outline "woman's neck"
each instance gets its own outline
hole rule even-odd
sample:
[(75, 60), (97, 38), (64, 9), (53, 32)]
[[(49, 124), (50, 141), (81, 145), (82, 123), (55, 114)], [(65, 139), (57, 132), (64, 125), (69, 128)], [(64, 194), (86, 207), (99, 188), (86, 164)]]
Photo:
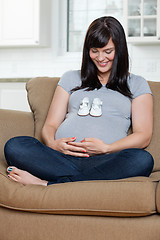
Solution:
[(108, 73), (98, 73), (98, 78), (100, 82), (102, 85), (106, 85), (107, 84), (109, 79), (110, 73), (106, 72)]

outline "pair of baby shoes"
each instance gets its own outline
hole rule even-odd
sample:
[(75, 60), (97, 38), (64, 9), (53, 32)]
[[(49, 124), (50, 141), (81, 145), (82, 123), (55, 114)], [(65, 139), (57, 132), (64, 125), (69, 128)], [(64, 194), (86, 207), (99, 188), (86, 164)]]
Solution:
[(90, 108), (90, 104), (89, 99), (90, 98), (86, 97), (81, 101), (80, 106), (78, 111), (78, 115), (83, 116), (87, 116), (89, 113), (91, 116), (98, 117), (102, 115), (102, 101), (98, 98), (94, 98), (93, 103), (92, 101), (92, 105)]

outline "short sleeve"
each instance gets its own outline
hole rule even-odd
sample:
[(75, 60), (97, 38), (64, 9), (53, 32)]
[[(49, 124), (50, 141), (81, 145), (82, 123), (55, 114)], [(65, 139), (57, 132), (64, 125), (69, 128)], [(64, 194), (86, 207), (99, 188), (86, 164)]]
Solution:
[(81, 83), (80, 72), (79, 70), (75, 70), (73, 71), (68, 71), (61, 76), (63, 77), (61, 77), (59, 82), (58, 83), (59, 87), (60, 86), (66, 91), (70, 94), (71, 94), (71, 90), (76, 87), (79, 86), (80, 86)]
[(133, 99), (141, 95), (149, 93), (150, 94), (152, 94), (151, 90), (147, 81), (142, 77), (137, 75), (131, 74), (130, 75), (128, 81), (128, 83), (130, 90), (132, 94), (132, 97)]

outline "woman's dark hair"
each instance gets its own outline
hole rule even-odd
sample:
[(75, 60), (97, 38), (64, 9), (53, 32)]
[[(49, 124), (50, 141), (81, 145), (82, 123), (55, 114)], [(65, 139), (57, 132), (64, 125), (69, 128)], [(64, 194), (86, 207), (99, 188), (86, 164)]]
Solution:
[(110, 89), (115, 90), (131, 98), (132, 95), (129, 89), (127, 82), (128, 73), (129, 65), (128, 52), (126, 40), (124, 30), (122, 26), (118, 20), (113, 17), (107, 16), (109, 17), (102, 17), (95, 20), (91, 23), (86, 34), (83, 50), (82, 64), (81, 69), (81, 75), (82, 83), (80, 87), (77, 87), (72, 90), (73, 91), (86, 88), (87, 91), (94, 90), (95, 88), (100, 89), (102, 85), (99, 80), (97, 74), (97, 68), (91, 59), (89, 55), (89, 50), (92, 48), (102, 48), (107, 45), (107, 44), (111, 38), (115, 46), (115, 56), (114, 58), (110, 76), (106, 87)]

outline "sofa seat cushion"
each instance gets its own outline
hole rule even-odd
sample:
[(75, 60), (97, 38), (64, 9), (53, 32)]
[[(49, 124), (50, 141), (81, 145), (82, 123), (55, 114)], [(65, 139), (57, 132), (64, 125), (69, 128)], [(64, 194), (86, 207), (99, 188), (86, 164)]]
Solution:
[(36, 212), (40, 213), (61, 214), (87, 215), (108, 216), (143, 216), (150, 215), (156, 212), (155, 195), (156, 183), (145, 177), (138, 177), (121, 180), (111, 181), (96, 181), (76, 182), (57, 184), (51, 185), (47, 187), (35, 185), (29, 185), (25, 186), (21, 184), (12, 181), (7, 176), (4, 163), (1, 163), (0, 170), (0, 206), (11, 209), (23, 211)]

